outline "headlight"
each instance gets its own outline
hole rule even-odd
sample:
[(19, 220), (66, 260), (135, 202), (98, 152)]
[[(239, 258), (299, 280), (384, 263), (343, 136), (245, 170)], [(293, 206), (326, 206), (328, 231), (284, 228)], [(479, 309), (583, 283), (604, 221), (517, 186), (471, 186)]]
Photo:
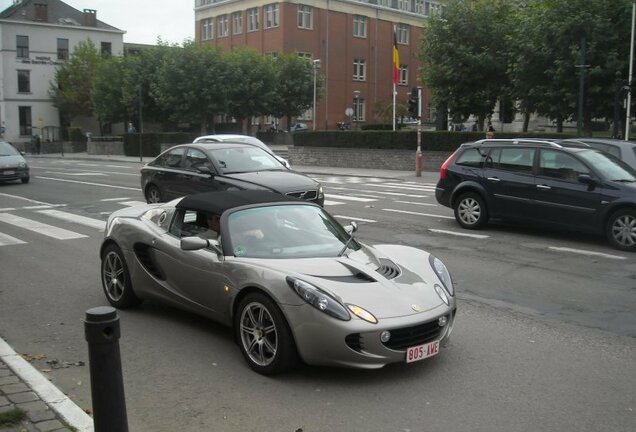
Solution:
[(324, 196), (324, 194), (322, 185), (319, 185), (318, 190), (318, 198), (323, 198)]
[(335, 318), (345, 321), (347, 321), (351, 319), (350, 315), (346, 308), (338, 301), (330, 295), (318, 288), (304, 281), (295, 278), (287, 277), (286, 280), (288, 284), (302, 299), (319, 310)]
[(454, 289), (451, 277), (449, 272), (447, 268), (441, 260), (432, 255), (429, 255), (429, 262), (431, 266), (450, 295), (454, 297)]
[(356, 316), (364, 320), (373, 324), (377, 324), (378, 321), (376, 317), (369, 312), (362, 308), (358, 306), (350, 304), (347, 304), (348, 309)]
[(20, 162), (18, 165), (19, 168), (26, 168), (26, 166), (27, 166), (25, 162)]

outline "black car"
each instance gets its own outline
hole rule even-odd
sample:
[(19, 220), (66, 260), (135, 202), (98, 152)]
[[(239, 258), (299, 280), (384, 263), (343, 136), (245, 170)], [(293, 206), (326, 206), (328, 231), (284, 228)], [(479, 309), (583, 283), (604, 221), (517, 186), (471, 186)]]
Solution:
[(194, 143), (172, 147), (141, 168), (141, 187), (147, 202), (151, 203), (168, 201), (178, 197), (198, 192), (211, 191), (254, 189), (267, 190), (310, 201), (323, 206), (324, 198), (322, 187), (319, 183), (307, 176), (289, 170), (271, 154), (253, 145), (236, 143)]
[(567, 229), (604, 234), (612, 245), (621, 250), (636, 251), (636, 171), (612, 155), (595, 149), (539, 140), (483, 140), (463, 145), (445, 161), (441, 168), (439, 181), (436, 188), (436, 199), (440, 204), (454, 209), (455, 218), (463, 228), (476, 229), (484, 226), (490, 218), (513, 219), (545, 224)]
[(21, 152), (20, 152), (9, 143), (0, 141), (0, 181), (12, 181), (19, 180), (23, 183), (28, 183), (30, 179), (30, 173), (28, 165)]

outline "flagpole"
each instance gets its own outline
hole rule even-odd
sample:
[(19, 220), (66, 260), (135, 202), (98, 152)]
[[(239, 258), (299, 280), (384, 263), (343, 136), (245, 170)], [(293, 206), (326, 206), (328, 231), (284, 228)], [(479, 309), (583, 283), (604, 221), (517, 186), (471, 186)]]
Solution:
[(397, 95), (396, 89), (396, 85), (397, 84), (393, 83), (393, 131), (397, 130), (396, 129), (396, 93)]

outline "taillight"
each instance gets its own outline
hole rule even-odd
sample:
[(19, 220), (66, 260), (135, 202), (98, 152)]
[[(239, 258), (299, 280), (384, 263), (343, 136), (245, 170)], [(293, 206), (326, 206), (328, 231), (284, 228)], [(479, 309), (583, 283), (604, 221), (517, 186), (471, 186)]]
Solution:
[(445, 161), (441, 166), (440, 173), (440, 180), (444, 180), (446, 177), (448, 167), (454, 158), (458, 150), (457, 150), (451, 154)]

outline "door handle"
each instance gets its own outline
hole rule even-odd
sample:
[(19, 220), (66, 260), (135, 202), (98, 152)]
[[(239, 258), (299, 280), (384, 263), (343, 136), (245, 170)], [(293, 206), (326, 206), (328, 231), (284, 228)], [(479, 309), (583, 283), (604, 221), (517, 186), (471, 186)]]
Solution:
[(502, 181), (497, 177), (488, 177), (487, 179), (488, 181), (497, 182)]
[(539, 189), (545, 190), (549, 190), (552, 188), (549, 186), (540, 184), (535, 186)]

